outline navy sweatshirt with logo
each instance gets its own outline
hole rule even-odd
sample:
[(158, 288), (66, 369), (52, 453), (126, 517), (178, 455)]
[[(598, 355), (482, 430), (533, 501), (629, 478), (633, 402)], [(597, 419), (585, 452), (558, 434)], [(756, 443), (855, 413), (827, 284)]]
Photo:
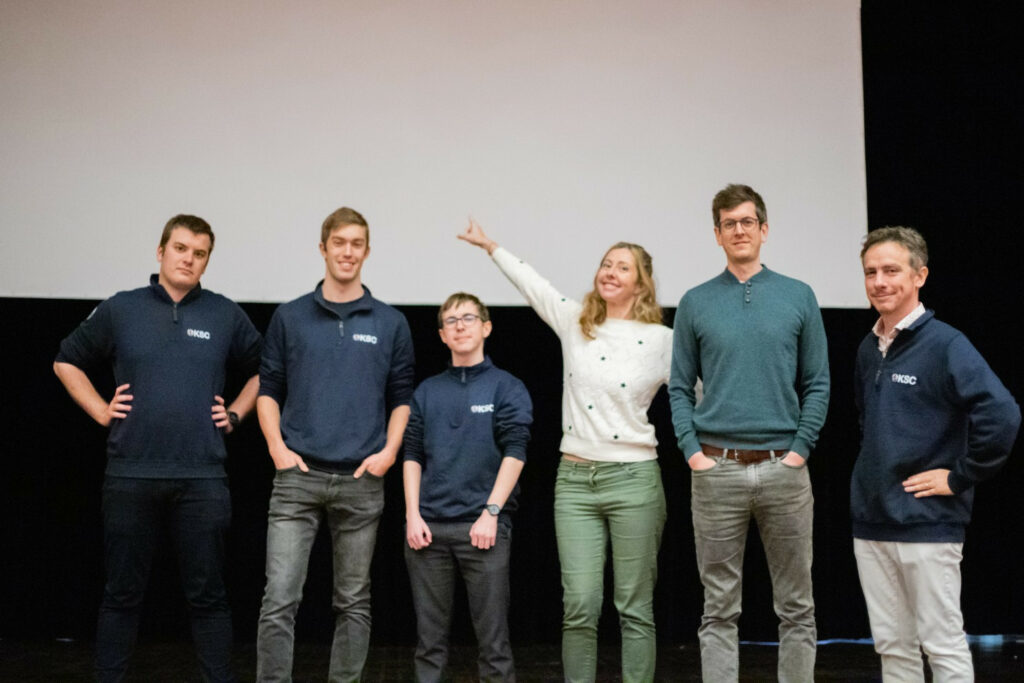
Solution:
[(223, 465), (226, 455), (222, 434), (210, 418), (216, 395), (223, 395), (226, 371), (229, 366), (249, 378), (258, 372), (262, 339), (243, 310), (228, 298), (196, 286), (179, 302), (174, 302), (153, 274), (150, 286), (118, 293), (101, 303), (61, 344), (56, 360), (86, 370), (106, 362), (112, 363), (115, 385), (130, 383), (131, 409), (125, 418), (112, 420), (107, 445), (107, 475), (140, 478), (217, 478), (226, 476)]
[[(511, 457), (525, 461), (532, 420), (532, 401), (523, 383), (509, 373), (495, 367), (487, 357), (482, 363), (468, 367), (453, 367), (422, 382), (413, 395), (410, 418), (404, 437), (404, 459), (421, 464), (420, 513), (425, 521), (474, 521), (479, 517), (493, 488), (502, 460)], [(502, 509), (502, 522), (511, 523), (507, 516), (517, 508), (518, 483)]]
[[(867, 540), (914, 542), (962, 542), (970, 518), (975, 484), (994, 475), (1005, 462), (1014, 443), (1022, 416), (1015, 400), (964, 335), (952, 327), (935, 319), (933, 311), (929, 311), (896, 336), (884, 359), (878, 348), (877, 336), (869, 332), (858, 351), (855, 374), (855, 396), (862, 426), (862, 445), (851, 480), (851, 517), (854, 537)], [(902, 481), (915, 474), (937, 468), (950, 469), (948, 484), (955, 495), (917, 498), (903, 490)]]
[(312, 292), (277, 308), (268, 327), (260, 372), (260, 395), (272, 397), (281, 408), (281, 433), (287, 447), (300, 455), (312, 467), (341, 472), (354, 471), (366, 457), (381, 450), (386, 442), (386, 425), (392, 410), (410, 402), (414, 379), (414, 356), (410, 331), (405, 317), (397, 310), (373, 298), (366, 286), (362, 298), (339, 305), (324, 300), (321, 281)]

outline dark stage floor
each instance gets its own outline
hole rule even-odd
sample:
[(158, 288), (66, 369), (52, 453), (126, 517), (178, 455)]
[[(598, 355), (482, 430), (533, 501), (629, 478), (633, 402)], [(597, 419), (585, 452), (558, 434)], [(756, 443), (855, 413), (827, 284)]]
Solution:
[[(68, 683), (91, 681), (91, 642), (26, 641), (0, 639), (0, 682), (49, 681)], [(183, 642), (149, 643), (139, 645), (129, 682), (188, 682), (200, 680), (189, 644)], [(816, 681), (880, 681), (878, 662), (870, 644), (843, 642), (819, 645)], [(976, 639), (972, 643), (977, 681), (1024, 681), (1024, 635)], [(557, 646), (540, 645), (516, 648), (517, 673), (520, 681), (552, 682), (561, 681), (560, 654)], [(370, 652), (365, 681), (412, 681), (412, 649), (405, 647), (374, 647)], [(699, 654), (696, 643), (673, 647), (664, 646), (658, 651), (657, 681), (699, 681)], [(744, 644), (741, 648), (742, 681), (774, 681), (776, 649), (773, 645)], [(326, 680), (329, 645), (304, 643), (296, 647), (295, 683), (312, 683)], [(454, 649), (450, 666), (451, 681), (475, 681), (475, 648), (459, 647)], [(236, 668), (241, 681), (253, 681), (255, 673), (255, 647), (251, 644), (238, 645), (235, 656)], [(598, 677), (602, 681), (619, 681), (617, 655), (614, 644), (602, 646)]]

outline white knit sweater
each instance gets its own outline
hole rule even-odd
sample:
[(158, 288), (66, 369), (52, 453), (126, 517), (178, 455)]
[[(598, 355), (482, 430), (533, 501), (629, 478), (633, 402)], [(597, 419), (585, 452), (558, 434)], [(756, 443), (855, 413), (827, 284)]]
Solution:
[(562, 295), (532, 268), (503, 248), (497, 247), (492, 254), (492, 259), (524, 296), (531, 306), (559, 337), (563, 351), (562, 452), (595, 461), (620, 462), (651, 460), (657, 457), (655, 431), (647, 419), (647, 411), (659, 387), (669, 380), (673, 330), (663, 325), (610, 318), (594, 329), (596, 339), (588, 340), (582, 333), (579, 320), (583, 305)]

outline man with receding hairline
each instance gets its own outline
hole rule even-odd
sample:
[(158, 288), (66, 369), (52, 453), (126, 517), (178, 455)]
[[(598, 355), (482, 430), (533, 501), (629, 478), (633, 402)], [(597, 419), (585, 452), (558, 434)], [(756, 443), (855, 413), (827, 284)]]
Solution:
[(876, 651), (880, 654), (884, 681), (924, 682), (923, 650), (936, 682), (973, 681), (973, 666), (964, 631), (960, 602), (960, 566), (966, 527), (970, 520), (975, 484), (995, 475), (1009, 457), (1020, 423), (1020, 411), (1014, 399), (963, 334), (940, 321), (918, 299), (928, 275), (926, 241), (915, 229), (889, 226), (868, 233), (861, 253), (866, 295), (880, 317), (859, 347), (855, 373), (855, 394), (862, 430), (862, 443), (851, 481), (851, 514), (855, 553)]
[(319, 249), (325, 263), (325, 277), (311, 293), (278, 307), (268, 328), (260, 372), (259, 419), (276, 471), (269, 509), (266, 568), (267, 582), (259, 621), (257, 641), (257, 679), (261, 681), (290, 681), (292, 676), (295, 616), (301, 601), (309, 555), (322, 518), (326, 518), (332, 539), (334, 582), (332, 606), (336, 616), (329, 675), (331, 681), (359, 680), (370, 643), (370, 570), (378, 523), (384, 506), (383, 476), (395, 461), (408, 418), (413, 385), (413, 351), (408, 323), (399, 311), (375, 299), (361, 281), (361, 268), (370, 251), (368, 223), (357, 211), (344, 206), (329, 215), (322, 225)]
[[(224, 465), (226, 455), (222, 434), (230, 433), (255, 404), (262, 339), (242, 310), (233, 302), (200, 286), (215, 240), (209, 224), (199, 217), (181, 214), (166, 222), (157, 251), (159, 272), (151, 277), (150, 286), (117, 294), (101, 303), (62, 344), (53, 369), (74, 400), (98, 423), (110, 428), (103, 496), (103, 518), (106, 580), (96, 634), (96, 674), (99, 681), (121, 681), (134, 648), (152, 558), (163, 526), (170, 528), (192, 624), (192, 633), (204, 678), (210, 681), (234, 681), (231, 665), (232, 626), (223, 575), (226, 536), (232, 510)], [(92, 366), (111, 363), (117, 388), (111, 401), (100, 396), (86, 373)], [(228, 363), (237, 364), (249, 381), (229, 406), (222, 397)]]

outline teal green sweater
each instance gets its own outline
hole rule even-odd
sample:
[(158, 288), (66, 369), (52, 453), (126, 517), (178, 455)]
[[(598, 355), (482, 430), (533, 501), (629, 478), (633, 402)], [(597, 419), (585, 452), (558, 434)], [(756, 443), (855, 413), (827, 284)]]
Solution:
[[(701, 443), (719, 447), (794, 451), (806, 458), (816, 442), (827, 413), (830, 386), (826, 335), (815, 296), (808, 285), (765, 268), (742, 284), (727, 270), (713, 279), (688, 291), (681, 300), (675, 316), (672, 370), (669, 388), (673, 422), (680, 449), (687, 458), (701, 450)], [(698, 377), (703, 380), (703, 399), (695, 406), (695, 384)]]

